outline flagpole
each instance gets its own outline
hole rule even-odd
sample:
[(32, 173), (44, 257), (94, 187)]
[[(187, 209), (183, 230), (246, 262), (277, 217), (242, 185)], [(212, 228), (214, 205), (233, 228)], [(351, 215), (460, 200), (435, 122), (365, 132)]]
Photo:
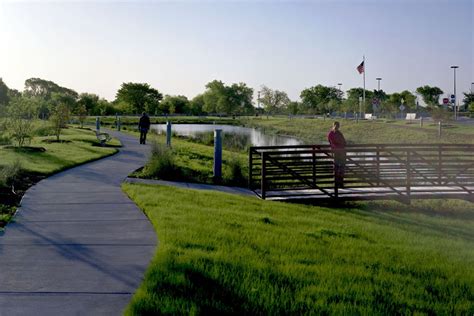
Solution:
[[(363, 111), (365, 114), (365, 88), (366, 90), (365, 83), (366, 66), (365, 59), (365, 54), (363, 57), (363, 66), (364, 64), (363, 71)], [(362, 116), (362, 113), (361, 114)]]

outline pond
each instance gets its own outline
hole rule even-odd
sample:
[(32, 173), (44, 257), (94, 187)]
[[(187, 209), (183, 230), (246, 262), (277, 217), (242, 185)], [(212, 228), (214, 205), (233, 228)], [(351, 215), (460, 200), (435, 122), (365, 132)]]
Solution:
[[(172, 132), (180, 136), (184, 136), (197, 137), (201, 134), (206, 133), (212, 133), (216, 129), (221, 129), (223, 132), (223, 137), (228, 134), (242, 136), (247, 139), (247, 143), (251, 146), (275, 146), (296, 145), (300, 145), (303, 143), (294, 137), (292, 137), (273, 135), (266, 134), (260, 130), (254, 128), (226, 125), (200, 124), (176, 124), (172, 126)], [(153, 124), (150, 128), (158, 131), (158, 133), (166, 133), (166, 124)]]

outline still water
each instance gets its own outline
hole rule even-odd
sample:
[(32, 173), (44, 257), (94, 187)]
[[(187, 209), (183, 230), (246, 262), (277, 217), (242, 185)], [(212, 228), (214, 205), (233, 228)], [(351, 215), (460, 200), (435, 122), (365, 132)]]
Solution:
[[(199, 124), (176, 124), (172, 126), (172, 131), (178, 135), (183, 136), (196, 136), (197, 134), (208, 133), (212, 133), (216, 129), (222, 129), (224, 138), (226, 134), (236, 134), (248, 137), (248, 142), (253, 146), (273, 146), (296, 145), (302, 144), (302, 142), (295, 138), (291, 137), (272, 135), (267, 135), (257, 129), (237, 126), (225, 125)], [(153, 124), (150, 128), (156, 130), (160, 133), (166, 133), (166, 124)]]

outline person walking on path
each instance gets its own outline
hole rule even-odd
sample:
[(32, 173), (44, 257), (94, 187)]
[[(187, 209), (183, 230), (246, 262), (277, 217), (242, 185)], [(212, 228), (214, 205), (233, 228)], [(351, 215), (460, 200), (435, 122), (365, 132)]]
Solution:
[(343, 134), (340, 130), (340, 122), (335, 121), (332, 127), (327, 136), (329, 142), (334, 154), (334, 166), (335, 186), (338, 188), (343, 188), (344, 186), (343, 182), (344, 182), (345, 165), (346, 155), (345, 146), (346, 148), (346, 141)]
[(148, 115), (144, 112), (143, 112), (141, 117), (139, 121), (139, 126), (138, 126), (140, 133), (140, 144), (145, 144), (146, 142), (146, 138), (148, 131), (150, 127), (150, 119)]

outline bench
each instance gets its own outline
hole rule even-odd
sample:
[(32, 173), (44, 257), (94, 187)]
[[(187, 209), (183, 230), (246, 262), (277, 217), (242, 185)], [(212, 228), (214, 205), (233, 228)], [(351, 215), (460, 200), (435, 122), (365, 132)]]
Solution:
[(406, 116), (406, 120), (416, 120), (416, 113), (407, 113)]
[(376, 116), (375, 116), (371, 113), (366, 113), (364, 117), (366, 120), (373, 120), (377, 118)]
[(101, 146), (104, 146), (105, 144), (106, 143), (112, 139), (112, 137), (107, 133), (101, 133), (97, 131), (96, 132), (96, 136), (98, 141), (99, 141)]

